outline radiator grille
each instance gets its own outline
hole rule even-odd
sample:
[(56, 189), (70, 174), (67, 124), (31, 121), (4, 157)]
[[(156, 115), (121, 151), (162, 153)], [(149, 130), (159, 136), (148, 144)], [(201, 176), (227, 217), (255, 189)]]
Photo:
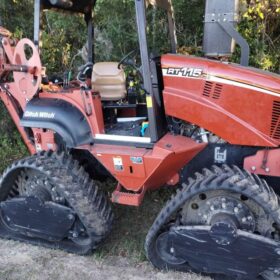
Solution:
[(213, 83), (208, 81), (206, 81), (203, 92), (203, 96), (208, 97), (210, 97), (212, 91), (213, 85)]
[(271, 125), (270, 136), (275, 139), (278, 140), (280, 140), (280, 101), (274, 101), (273, 104), (272, 114)]
[(207, 81), (206, 80), (203, 92), (203, 96), (210, 98), (216, 99), (216, 100), (220, 98), (223, 89), (223, 85), (219, 84), (214, 84), (213, 82)]
[(219, 99), (221, 95), (223, 87), (221, 84), (216, 84), (215, 87), (214, 92), (212, 98), (215, 99)]

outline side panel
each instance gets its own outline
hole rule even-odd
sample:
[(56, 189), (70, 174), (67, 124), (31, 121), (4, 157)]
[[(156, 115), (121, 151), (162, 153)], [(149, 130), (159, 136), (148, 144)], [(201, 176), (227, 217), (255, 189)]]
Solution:
[(280, 78), (279, 76), (251, 69), (209, 60), (185, 56), (167, 55), (162, 57), (162, 63), (164, 78), (164, 101), (166, 114), (195, 124), (208, 130), (219, 136), (231, 144), (253, 146), (267, 146), (274, 147), (280, 145)]
[(92, 154), (102, 163), (124, 188), (131, 191), (138, 191), (142, 188), (149, 189), (155, 189), (165, 184), (177, 174), (179, 173), (180, 169), (184, 166), (205, 147), (205, 144), (196, 143), (196, 142), (189, 138), (167, 134), (156, 144), (152, 150), (141, 148), (127, 147), (96, 144), (91, 149)]
[(248, 156), (244, 161), (244, 169), (248, 170), (250, 172), (255, 174), (267, 176), (280, 177), (280, 149), (272, 149), (270, 150), (266, 149), (264, 150), (260, 150), (255, 154), (257, 155)]

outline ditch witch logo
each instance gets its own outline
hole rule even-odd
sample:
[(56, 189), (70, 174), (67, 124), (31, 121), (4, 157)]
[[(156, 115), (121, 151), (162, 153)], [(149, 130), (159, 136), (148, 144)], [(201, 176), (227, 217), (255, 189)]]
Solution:
[(41, 112), (35, 112), (27, 111), (24, 113), (24, 117), (29, 118), (39, 118), (54, 119), (55, 117), (55, 113)]

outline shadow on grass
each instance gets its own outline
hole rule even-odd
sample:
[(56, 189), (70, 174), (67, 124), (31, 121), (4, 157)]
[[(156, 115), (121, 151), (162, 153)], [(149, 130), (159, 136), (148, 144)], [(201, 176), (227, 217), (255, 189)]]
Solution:
[(151, 192), (147, 192), (141, 207), (134, 207), (114, 204), (113, 208), (115, 215), (115, 220), (113, 230), (109, 236), (97, 250), (94, 255), (95, 258), (103, 258), (109, 256), (118, 256), (127, 257), (137, 262), (146, 260), (144, 249), (145, 238), (156, 217), (165, 203), (171, 196), (175, 189), (174, 187), (164, 188)]

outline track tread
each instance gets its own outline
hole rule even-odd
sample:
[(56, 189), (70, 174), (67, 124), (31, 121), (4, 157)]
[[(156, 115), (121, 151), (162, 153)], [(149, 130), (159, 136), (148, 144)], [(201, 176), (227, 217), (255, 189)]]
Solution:
[(257, 175), (253, 175), (235, 166), (231, 167), (227, 165), (223, 165), (222, 167), (213, 166), (209, 169), (204, 169), (201, 174), (195, 173), (195, 179), (188, 180), (188, 183), (183, 183), (183, 188), (178, 190), (174, 198), (171, 198), (160, 212), (149, 231), (146, 238), (145, 245), (145, 249), (147, 257), (153, 265), (160, 269), (175, 269), (183, 271), (187, 271), (191, 268), (187, 265), (174, 267), (163, 262), (156, 254), (154, 250), (154, 244), (157, 237), (168, 222), (171, 216), (177, 213), (186, 202), (195, 195), (205, 191), (214, 190), (224, 190), (237, 192), (254, 200), (257, 204), (261, 205), (267, 214), (272, 216), (276, 223), (280, 226), (280, 209), (279, 200), (273, 189), (270, 188), (265, 181), (260, 179)]
[[(97, 247), (98, 244), (107, 236), (111, 229), (113, 220), (113, 214), (111, 206), (108, 199), (103, 192), (99, 190), (97, 184), (89, 178), (83, 167), (81, 167), (77, 161), (73, 160), (72, 156), (66, 153), (46, 152), (41, 152), (41, 153), (19, 160), (6, 169), (0, 179), (0, 201), (5, 200), (17, 179), (23, 169), (31, 169), (42, 173), (49, 177), (56, 186), (59, 192), (68, 202), (75, 211), (86, 228), (89, 235), (92, 241), (90, 246), (83, 251), (73, 253), (87, 254)], [(71, 249), (66, 249), (67, 251), (71, 251)]]

